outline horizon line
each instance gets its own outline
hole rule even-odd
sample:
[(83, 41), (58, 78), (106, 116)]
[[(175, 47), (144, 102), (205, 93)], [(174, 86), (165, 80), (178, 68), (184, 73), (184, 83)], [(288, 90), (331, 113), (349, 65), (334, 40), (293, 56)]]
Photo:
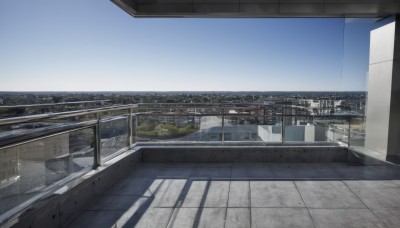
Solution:
[(43, 93), (101, 93), (99, 92), (106, 93), (124, 93), (122, 92), (131, 93), (168, 93), (168, 92), (172, 93), (183, 92), (181, 93), (200, 92), (221, 92), (219, 93), (228, 92), (282, 92), (367, 92), (367, 90), (347, 90), (343, 91), (337, 90), (291, 90), (293, 91), (287, 90), (273, 90), (269, 91), (265, 90), (266, 91), (258, 90), (203, 90), (167, 90), (156, 90), (152, 91), (150, 90), (141, 90), (133, 91), (135, 90), (130, 91), (126, 90), (116, 91), (101, 90), (95, 91), (97, 90), (89, 91), (91, 90), (73, 91), (74, 90), (69, 91), (65, 91), (59, 90), (61, 91), (41, 90), (34, 91), (28, 90), (21, 91), (23, 90), (19, 91), (0, 91), (0, 93), (28, 93), (32, 92)]

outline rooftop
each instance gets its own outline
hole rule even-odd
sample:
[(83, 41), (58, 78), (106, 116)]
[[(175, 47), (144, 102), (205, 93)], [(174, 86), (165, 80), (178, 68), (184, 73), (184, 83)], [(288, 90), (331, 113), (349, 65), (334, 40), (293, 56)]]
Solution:
[(136, 166), (125, 176), (85, 206), (84, 211), (68, 227), (208, 227), (370, 227), (397, 227), (400, 221), (400, 168), (394, 167), (354, 165), (343, 163), (188, 163), (143, 163)]

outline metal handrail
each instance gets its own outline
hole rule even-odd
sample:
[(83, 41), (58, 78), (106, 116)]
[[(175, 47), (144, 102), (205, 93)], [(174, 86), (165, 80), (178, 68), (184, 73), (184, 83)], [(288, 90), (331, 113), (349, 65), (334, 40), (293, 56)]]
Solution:
[(58, 134), (63, 134), (74, 131), (93, 127), (98, 124), (96, 119), (95, 121), (86, 121), (70, 125), (61, 126), (57, 128), (44, 129), (44, 130), (26, 135), (22, 135), (2, 141), (0, 141), (0, 149), (4, 149), (8, 148), (22, 144), (24, 144), (27, 142), (36, 141), (36, 139), (40, 139), (42, 138), (54, 136)]
[[(139, 108), (159, 109), (184, 108), (191, 108), (202, 109), (209, 108), (240, 109), (244, 110), (261, 109), (271, 107), (289, 108), (308, 109), (308, 107), (301, 106), (290, 104), (276, 104), (270, 105), (272, 104), (249, 103), (138, 103)], [(325, 110), (329, 110), (333, 107), (327, 107), (325, 108), (313, 108), (311, 109)]]
[(56, 106), (65, 105), (75, 105), (93, 103), (98, 103), (107, 102), (111, 102), (111, 100), (96, 100), (92, 101), (85, 101), (67, 102), (54, 103), (42, 104), (37, 104), (19, 105), (0, 105), (0, 110), (2, 109), (21, 108), (40, 107)]
[(201, 116), (243, 116), (264, 117), (297, 117), (318, 118), (328, 118), (332, 117), (337, 118), (363, 118), (366, 116), (362, 115), (358, 116), (350, 115), (295, 115), (281, 114), (269, 115), (240, 113), (186, 113), (154, 113), (148, 112), (144, 113), (136, 112), (138, 113), (133, 113), (134, 115), (143, 116)]
[(82, 130), (92, 128), (96, 126), (96, 123), (91, 122), (89, 123), (83, 124), (70, 129), (64, 129), (49, 133), (38, 136), (32, 136), (28, 138), (24, 138), (16, 142), (10, 143), (4, 146), (0, 145), (0, 150), (7, 149), (13, 147), (22, 145), (33, 142), (52, 137), (64, 134)]
[(24, 123), (32, 121), (35, 121), (49, 119), (58, 119), (72, 117), (81, 116), (100, 113), (102, 112), (111, 111), (123, 110), (132, 108), (136, 108), (138, 106), (135, 104), (131, 105), (126, 105), (112, 106), (93, 109), (82, 110), (65, 112), (55, 113), (40, 114), (27, 116), (8, 118), (4, 119), (0, 119), (0, 126), (13, 124)]

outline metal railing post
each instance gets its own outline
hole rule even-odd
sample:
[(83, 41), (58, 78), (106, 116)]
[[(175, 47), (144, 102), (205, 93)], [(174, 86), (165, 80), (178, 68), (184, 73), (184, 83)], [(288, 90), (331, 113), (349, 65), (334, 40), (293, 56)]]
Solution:
[(285, 140), (284, 141), (285, 136), (284, 127), (284, 118), (282, 114), (281, 119), (281, 143), (283, 144)]
[(135, 134), (134, 133), (135, 137), (134, 142), (132, 143), (136, 143), (137, 131), (139, 124), (139, 114), (136, 114), (134, 115), (135, 119), (135, 123), (133, 131)]
[(221, 140), (223, 144), (224, 142), (224, 121), (225, 117), (224, 113), (224, 109), (222, 109), (222, 131)]
[(101, 158), (100, 153), (101, 155), (101, 133), (100, 129), (101, 115), (100, 113), (97, 113), (97, 122), (95, 128), (94, 127), (95, 133), (94, 131), (95, 139), (95, 145), (94, 162), (94, 166), (95, 168), (99, 166), (101, 163)]
[(128, 123), (128, 135), (127, 146), (130, 147), (132, 146), (133, 130), (133, 125), (132, 127), (133, 122), (132, 117), (133, 119), (132, 115), (133, 111), (131, 107), (129, 110)]
[(352, 117), (350, 116), (348, 116), (348, 129), (349, 127), (348, 132), (348, 148), (350, 147), (350, 143), (351, 135), (350, 137), (351, 129), (351, 121)]

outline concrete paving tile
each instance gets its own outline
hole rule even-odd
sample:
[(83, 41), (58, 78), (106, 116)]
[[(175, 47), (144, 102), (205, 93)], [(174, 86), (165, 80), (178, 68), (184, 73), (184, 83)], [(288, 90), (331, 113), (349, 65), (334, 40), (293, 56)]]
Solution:
[(191, 181), (189, 189), (185, 197), (184, 196), (182, 207), (227, 207), (229, 190), (229, 186), (230, 182), (228, 181), (204, 181)]
[(226, 211), (226, 208), (203, 208), (201, 212), (201, 214), (198, 225), (198, 228), (222, 228), (224, 227)]
[(251, 201), (251, 206), (254, 207), (306, 207), (299, 193), (294, 185), (293, 181), (250, 181)]
[(234, 228), (243, 228), (250, 227), (250, 208), (228, 208), (227, 211), (226, 219), (225, 223), (225, 227)]
[(330, 189), (335, 188), (335, 189), (339, 188), (344, 189), (348, 189), (348, 187), (341, 181), (322, 180), (314, 180), (316, 181), (310, 180), (304, 180), (306, 181), (298, 180), (300, 181), (295, 181), (296, 186), (299, 188), (305, 188), (316, 189), (314, 188), (323, 189)]
[(297, 165), (298, 167), (298, 164), (292, 163), (272, 163), (268, 165), (271, 171), (272, 177), (274, 179), (291, 179), (295, 178), (296, 168)]
[(198, 166), (200, 164), (198, 163), (194, 163), (184, 162), (186, 163), (178, 162), (167, 162), (169, 163), (164, 163), (163, 167), (161, 168), (193, 168)]
[(399, 167), (393, 166), (377, 165), (379, 166), (370, 166), (370, 169), (377, 174), (378, 174), (384, 178), (387, 179), (396, 179), (400, 177), (400, 171)]
[(309, 163), (304, 163), (306, 164), (296, 164), (298, 165), (294, 167), (294, 175), (296, 179), (307, 179), (311, 178), (326, 179), (338, 178), (340, 177), (339, 173), (336, 172), (334, 168), (328, 165), (324, 164), (325, 165)]
[(241, 167), (241, 166), (232, 167), (232, 179), (269, 179), (273, 177), (273, 174), (268, 166), (264, 166), (256, 165), (254, 166), (245, 166)]
[(391, 180), (391, 182), (392, 182), (396, 185), (398, 186), (396, 187), (400, 187), (400, 180)]
[(193, 169), (192, 167), (166, 167), (161, 169), (160, 174), (156, 177), (159, 178), (186, 178), (190, 177), (191, 173), (192, 173)]
[(163, 167), (161, 164), (154, 164), (148, 163), (150, 164), (139, 165), (139, 166), (134, 168), (133, 171), (126, 177), (137, 178), (155, 178), (162, 173), (161, 172), (161, 171)]
[(169, 222), (168, 228), (174, 228), (193, 227), (216, 228), (220, 228), (224, 227), (225, 216), (226, 208), (176, 208)]
[(150, 189), (151, 193), (154, 195), (154, 200), (151, 205), (153, 207), (174, 207), (177, 203), (179, 197), (186, 183), (186, 179), (157, 179), (157, 184), (151, 186)]
[[(148, 208), (144, 213), (138, 220), (136, 224), (133, 226), (136, 228), (155, 228), (166, 227), (172, 214), (174, 209), (172, 208)], [(127, 222), (126, 227), (132, 227), (129, 222), (128, 224)]]
[(206, 189), (209, 189), (209, 186), (211, 181), (195, 181), (189, 180), (188, 184), (190, 185), (187, 193), (182, 193), (187, 195), (183, 196), (183, 200), (182, 207), (200, 207), (202, 203), (204, 206), (204, 202), (206, 197), (205, 193)]
[(343, 228), (341, 227), (356, 228), (363, 227), (370, 228), (374, 228), (385, 227), (384, 223), (377, 218), (370, 210), (366, 209), (309, 209), (310, 213), (317, 228)]
[(385, 177), (384, 173), (380, 173), (375, 170), (370, 166), (358, 166), (354, 165), (352, 166), (348, 166), (337, 169), (336, 170), (339, 174), (340, 178), (347, 179), (369, 180), (381, 179), (383, 180), (386, 179), (390, 179), (387, 177)]
[(231, 175), (231, 168), (229, 167), (197, 167), (196, 169), (195, 167), (191, 175), (192, 178), (202, 178), (211, 179), (215, 178), (220, 179), (218, 178), (225, 179), (230, 179)]
[(236, 167), (232, 167), (232, 171), (231, 178), (234, 179), (249, 179), (250, 176), (248, 172), (248, 168), (239, 166), (234, 166)]
[(311, 218), (306, 208), (251, 208), (251, 227), (256, 228), (272, 228), (302, 227), (306, 228), (313, 227), (313, 223)]
[(271, 189), (290, 188), (296, 188), (296, 187), (293, 181), (280, 181), (260, 180), (256, 180), (254, 181), (250, 181), (250, 189), (257, 188)]
[(203, 208), (176, 208), (171, 218), (167, 227), (170, 228), (175, 228), (190, 227), (194, 227), (195, 220), (197, 213), (201, 213), (202, 209)]
[(137, 203), (126, 209), (117, 221), (116, 223), (117, 227), (135, 227), (138, 222), (147, 211), (151, 209), (150, 207), (151, 201), (152, 203), (153, 198), (146, 198), (148, 199), (142, 202), (138, 203)]
[(343, 182), (339, 181), (297, 181), (295, 182), (302, 197), (304, 201), (308, 208), (366, 208), (363, 202), (355, 195), (351, 191)]
[(398, 208), (371, 208), (372, 212), (382, 220), (387, 226), (391, 228), (395, 228), (399, 227), (400, 221), (400, 209)]
[(104, 192), (104, 194), (117, 195), (123, 195), (148, 196), (152, 195), (148, 191), (149, 187), (153, 184), (154, 180), (155, 179), (143, 178), (124, 178), (113, 185), (108, 189)]
[(249, 181), (236, 181), (232, 180), (230, 184), (230, 187), (228, 201), (228, 207), (243, 207), (245, 208), (250, 207), (250, 186)]
[(155, 179), (149, 187), (149, 190), (154, 194), (158, 193), (156, 192), (161, 192), (176, 188), (180, 189), (186, 182), (187, 180), (186, 178), (168, 179), (161, 178), (159, 179)]
[(377, 188), (400, 187), (393, 182), (389, 180), (346, 180), (348, 181), (343, 181), (348, 187), (352, 189), (359, 188)]
[(86, 210), (90, 210), (117, 211), (124, 211), (129, 209), (132, 207), (138, 207), (143, 204), (147, 201), (151, 200), (150, 199), (146, 197), (134, 196), (123, 196), (109, 195), (105, 195), (95, 199), (95, 200), (88, 208), (87, 206)]
[(400, 208), (400, 188), (377, 188), (379, 189), (371, 188), (366, 188), (364, 189), (354, 189), (353, 192), (370, 208)]
[(120, 217), (122, 216), (123, 212), (121, 211), (84, 211), (68, 226), (69, 228), (94, 227), (116, 227), (117, 222)]
[(204, 207), (211, 207), (215, 208), (220, 207), (227, 207), (228, 203), (228, 197), (229, 193), (230, 181), (211, 181), (211, 183), (208, 191), (206, 195), (205, 204), (204, 202)]

